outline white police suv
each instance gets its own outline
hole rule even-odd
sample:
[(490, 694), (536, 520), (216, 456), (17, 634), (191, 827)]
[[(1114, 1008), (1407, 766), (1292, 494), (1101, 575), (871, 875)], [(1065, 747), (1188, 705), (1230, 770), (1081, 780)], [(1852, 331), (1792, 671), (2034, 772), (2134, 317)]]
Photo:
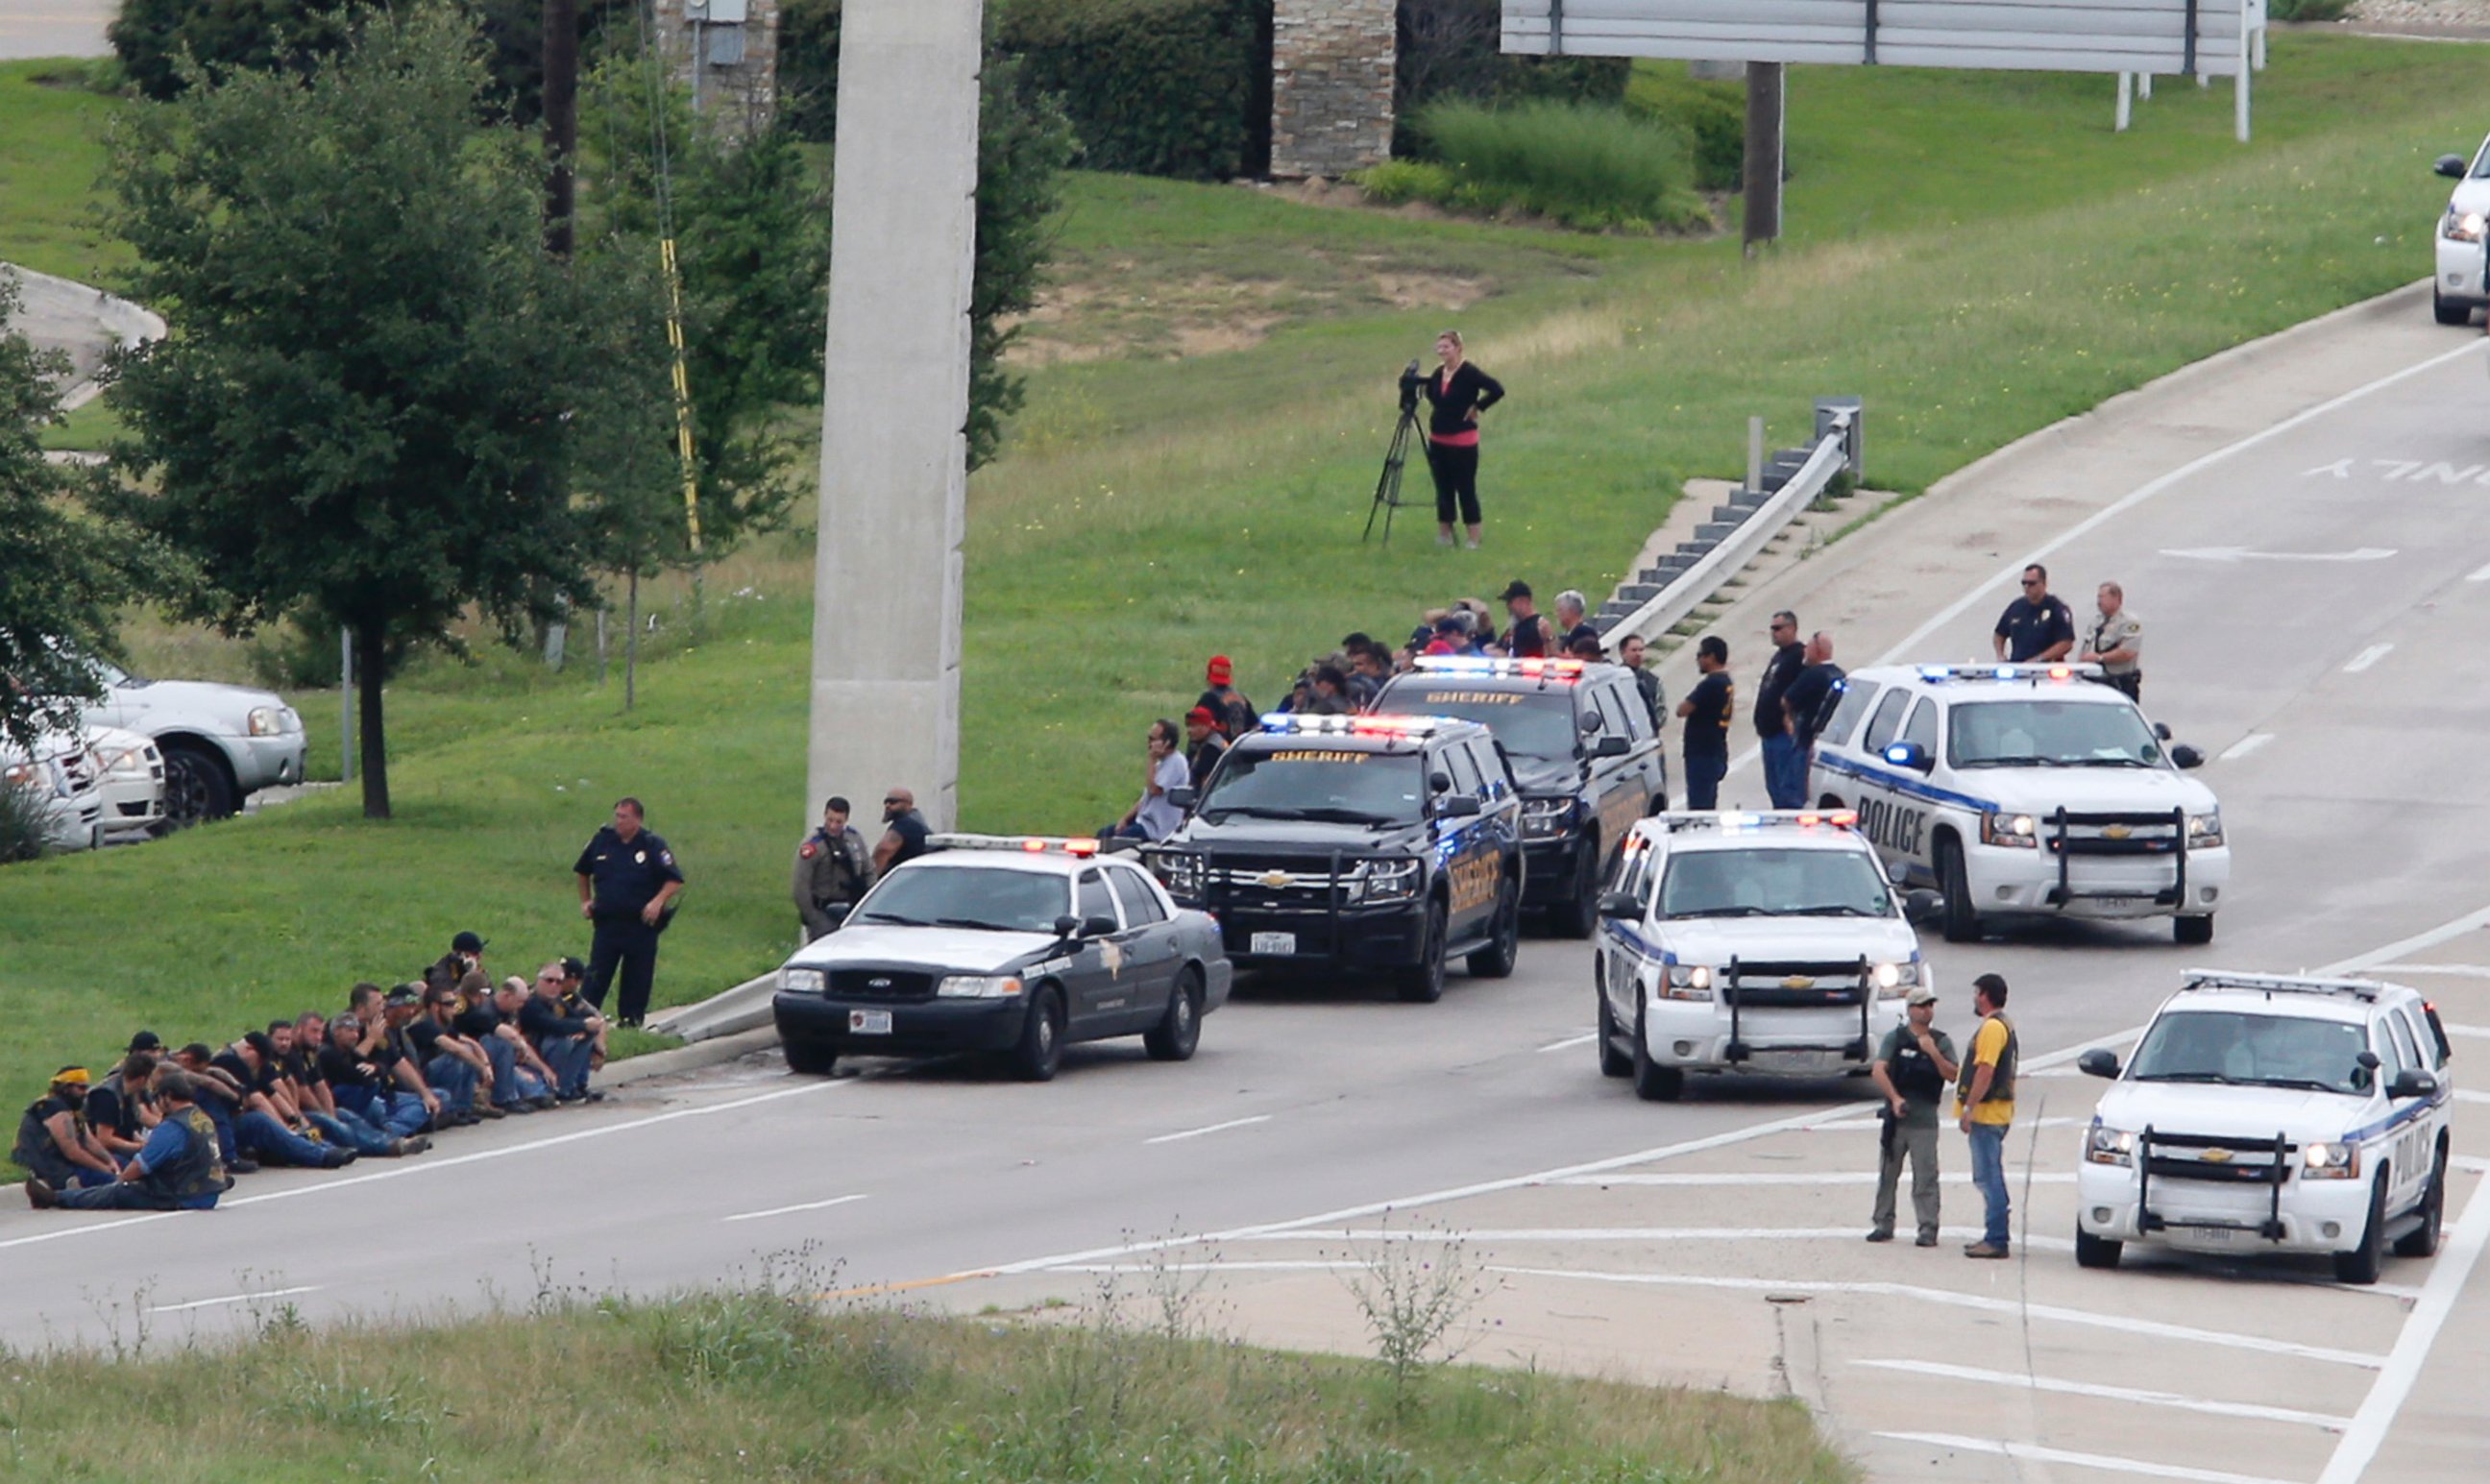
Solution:
[(1604, 1075), (1633, 1078), (1636, 1092), (1647, 1100), (1675, 1099), (1689, 1072), (1820, 1075), (1866, 1072), (1885, 1033), (1902, 1022), (1904, 997), (1930, 975), (1892, 882), (1848, 811), (1714, 812), (1666, 812), (1634, 826), (1609, 887), (1601, 899), (1595, 957), (1599, 1063)]
[(2127, 1242), (2142, 1241), (2217, 1255), (2278, 1252), (2331, 1254), (2340, 1281), (2375, 1282), (2388, 1245), (2399, 1256), (2429, 1257), (2437, 1250), (2443, 1222), (2452, 1098), (2448, 1043), (2434, 1009), (2409, 986), (2376, 982), (2188, 970), (2180, 992), (2162, 1005), (2126, 1066), (2105, 1048), (2086, 1052), (2077, 1064), (2088, 1074), (2115, 1079), (2086, 1133), (2078, 1178), (2077, 1261), (2086, 1267), (2114, 1267)]
[(2456, 325), (2466, 324), (2473, 310), (2490, 302), (2490, 282), (2485, 282), (2485, 218), (2490, 218), (2490, 138), (2472, 157), (2448, 154), (2436, 160), (2436, 172), (2456, 182), (2435, 233), (2435, 271), (2433, 276), (2433, 311), (2438, 324)]
[(1876, 666), (1848, 674), (1814, 747), (1810, 787), (1823, 808), (1855, 808), (1862, 830), (1909, 882), (1932, 885), (1942, 896), (1944, 937), (1953, 942), (1976, 941), (1986, 918), (2022, 914), (2114, 919), (2170, 916), (2177, 943), (2207, 944), (2231, 872), (2217, 801), (2210, 789), (2181, 773), (2204, 761), (2190, 746), (2163, 746), (2169, 737), (2119, 690), (2095, 683), (2095, 664), (2001, 664)]

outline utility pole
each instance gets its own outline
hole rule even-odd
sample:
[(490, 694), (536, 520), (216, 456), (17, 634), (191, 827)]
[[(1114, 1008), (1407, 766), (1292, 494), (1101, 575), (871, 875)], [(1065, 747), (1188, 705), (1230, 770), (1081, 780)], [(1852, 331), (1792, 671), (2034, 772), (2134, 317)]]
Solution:
[(1743, 247), (1746, 256), (1753, 257), (1760, 244), (1776, 241), (1781, 236), (1783, 166), (1784, 64), (1751, 62), (1746, 66), (1746, 111), (1743, 181), (1744, 211)]
[(542, 112), (550, 167), (544, 212), (544, 242), (548, 253), (566, 259), (573, 249), (574, 168), (577, 139), (578, 33), (576, 0), (542, 0), (543, 53)]

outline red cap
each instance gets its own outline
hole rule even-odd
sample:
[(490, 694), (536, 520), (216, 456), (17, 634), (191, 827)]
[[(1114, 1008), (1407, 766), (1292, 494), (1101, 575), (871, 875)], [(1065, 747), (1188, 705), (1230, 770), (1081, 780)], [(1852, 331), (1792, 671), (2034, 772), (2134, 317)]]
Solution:
[(1187, 713), (1186, 718), (1187, 724), (1198, 724), (1214, 728), (1218, 723), (1218, 717), (1207, 708), (1196, 706)]
[(1214, 655), (1207, 663), (1206, 672), (1208, 682), (1214, 684), (1224, 684), (1229, 683), (1232, 674), (1231, 662), (1227, 655)]

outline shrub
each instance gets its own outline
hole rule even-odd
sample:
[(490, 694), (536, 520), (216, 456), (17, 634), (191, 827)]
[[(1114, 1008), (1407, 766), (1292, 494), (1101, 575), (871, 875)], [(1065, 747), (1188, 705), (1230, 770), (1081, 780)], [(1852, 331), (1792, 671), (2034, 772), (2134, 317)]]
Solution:
[(1521, 210), (1581, 230), (1684, 228), (1705, 225), (1708, 214), (1691, 189), (1691, 153), (1683, 132), (1612, 107), (1538, 101), (1496, 110), (1465, 102), (1439, 103), (1428, 109), (1418, 122), (1429, 152), (1458, 179), (1453, 204), (1482, 211)]
[(1415, 200), (1448, 205), (1455, 197), (1460, 184), (1453, 172), (1439, 163), (1395, 160), (1360, 173), (1354, 178), (1370, 200), (1394, 206)]
[(1692, 144), (1695, 189), (1708, 191), (1735, 191), (1741, 188), (1743, 170), (1745, 98), (1743, 82), (1694, 78), (1675, 68), (1652, 69), (1635, 78), (1626, 105), (1638, 115), (1682, 131)]
[(33, 785), (0, 782), (0, 864), (40, 858), (50, 851), (49, 805), (42, 792)]
[(997, 31), (1001, 48), (1024, 58), (1026, 86), (1059, 95), (1084, 150), (1081, 162), (1088, 168), (1207, 180), (1260, 173), (1268, 164), (1271, 0), (1019, 0), (1001, 11)]
[(1424, 145), (1415, 122), (1429, 104), (1449, 100), (1504, 105), (1534, 100), (1617, 103), (1624, 100), (1633, 69), (1629, 58), (1508, 56), (1500, 50), (1501, 0), (1401, 0), (1398, 11), (1395, 84), (1395, 155), (1415, 155)]

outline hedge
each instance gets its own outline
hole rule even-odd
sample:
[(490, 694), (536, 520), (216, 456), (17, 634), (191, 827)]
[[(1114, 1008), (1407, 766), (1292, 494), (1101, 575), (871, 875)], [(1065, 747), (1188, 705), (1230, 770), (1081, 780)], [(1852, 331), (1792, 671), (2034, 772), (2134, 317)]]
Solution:
[(1027, 84), (1059, 96), (1083, 144), (1082, 164), (1087, 168), (1207, 180), (1264, 173), (1269, 150), (1271, 0), (1011, 0), (999, 7), (998, 35), (1002, 48), (1023, 58)]

